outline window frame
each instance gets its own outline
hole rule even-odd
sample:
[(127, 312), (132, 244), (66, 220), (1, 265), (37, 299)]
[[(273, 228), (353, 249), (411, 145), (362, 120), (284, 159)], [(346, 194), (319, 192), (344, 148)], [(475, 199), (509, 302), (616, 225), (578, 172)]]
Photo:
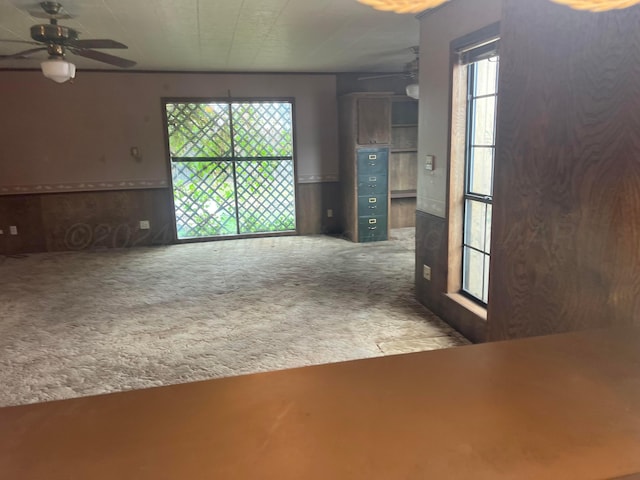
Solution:
[[(498, 92), (498, 82), (499, 70), (496, 69), (494, 93), (477, 95), (477, 84), (478, 62), (498, 57), (497, 53), (498, 39), (472, 49), (464, 53), (461, 57), (467, 69), (466, 136), (464, 167), (465, 171), (463, 193), (462, 257), (461, 268), (462, 281), (460, 292), (466, 296), (486, 307), (488, 302), (488, 279), (489, 275), (487, 261), (491, 256), (491, 244), (490, 239), (487, 246), (487, 217), (489, 209), (493, 207), (493, 194), (496, 136), (496, 127)], [(494, 98), (493, 125), (493, 144), (481, 145), (475, 143), (476, 132), (477, 128), (476, 123), (477, 99)], [(473, 177), (476, 158), (475, 154), (478, 148), (492, 149), (491, 176), (490, 195), (485, 195), (473, 191)], [(467, 260), (467, 250), (475, 251), (483, 256), (482, 269), (482, 292), (480, 298), (465, 288), (466, 280), (469, 274), (469, 266)], [(484, 205), (483, 249), (481, 249), (471, 244), (469, 238), (469, 207), (471, 201)]]
[[(500, 40), (500, 23), (497, 22), (451, 42), (450, 113), (450, 138), (447, 193), (448, 238), (447, 245), (448, 268), (447, 283), (447, 293), (451, 295), (460, 295), (479, 307), (482, 311), (486, 312), (487, 303), (464, 290), (464, 245), (468, 244), (465, 234), (465, 228), (467, 220), (467, 199), (487, 204), (485, 196), (468, 189), (470, 172), (467, 166), (467, 152), (473, 140), (472, 131), (469, 127), (469, 122), (472, 117), (467, 115), (469, 72), (467, 67), (469, 63), (496, 55)], [(497, 117), (497, 103), (494, 118), (493, 163), (495, 167), (495, 124)], [(488, 294), (487, 283), (483, 287), (483, 296)], [(495, 168), (492, 180), (492, 190), (495, 177)], [(485, 242), (488, 233), (485, 226)], [(482, 243), (486, 250), (487, 244)]]
[[(255, 97), (237, 96), (232, 96), (230, 91), (228, 97), (160, 97), (160, 104), (163, 123), (163, 131), (165, 155), (165, 163), (171, 194), (171, 211), (167, 213), (173, 218), (172, 225), (173, 240), (177, 243), (193, 243), (213, 241), (223, 241), (230, 238), (235, 239), (288, 236), (299, 234), (301, 211), (301, 206), (298, 177), (298, 154), (297, 134), (298, 126), (296, 116), (296, 97), (283, 97), (277, 96), (271, 97), (259, 96)], [(179, 238), (178, 233), (178, 227), (175, 218), (176, 206), (173, 192), (175, 188), (172, 172), (173, 159), (171, 152), (168, 129), (167, 104), (187, 104), (189, 103), (198, 104), (225, 104), (230, 106), (235, 103), (287, 103), (291, 105), (292, 143), (291, 159), (293, 163), (293, 179), (295, 203), (294, 217), (295, 221), (295, 230), (253, 233), (240, 233), (232, 235), (193, 237)], [(235, 157), (232, 144), (231, 157), (220, 156), (208, 158), (209, 160), (218, 161), (228, 160), (233, 162), (244, 159), (254, 160), (260, 158), (266, 160), (272, 159), (289, 160), (289, 158), (279, 157)]]

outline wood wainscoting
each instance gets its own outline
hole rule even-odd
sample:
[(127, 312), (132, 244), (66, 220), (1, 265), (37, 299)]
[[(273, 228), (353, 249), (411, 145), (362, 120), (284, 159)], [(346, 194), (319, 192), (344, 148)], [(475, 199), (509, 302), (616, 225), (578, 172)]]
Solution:
[(540, 335), (638, 322), (640, 317), (640, 63), (640, 7), (597, 13), (584, 13), (544, 0), (506, 0), (503, 13), (500, 70), (499, 105), (489, 309), (489, 340), (495, 340)]
[[(322, 183), (302, 183), (298, 184), (297, 195), (298, 209), (297, 207), (298, 217), (297, 231), (300, 235), (323, 234), (333, 234), (340, 233), (340, 211), (341, 207), (340, 196), (340, 182), (324, 182)], [(332, 217), (328, 217), (328, 210), (332, 211)]]
[[(456, 299), (456, 295), (449, 295), (447, 283), (448, 272), (447, 219), (417, 211), (416, 216), (416, 267), (415, 274), (416, 296), (419, 301), (470, 340), (476, 343), (485, 342), (487, 325), (485, 316), (477, 314), (477, 308), (470, 309)], [(431, 281), (425, 280), (423, 276), (423, 265), (431, 266)]]
[[(170, 189), (165, 188), (9, 195), (0, 196), (0, 230), (4, 231), (0, 236), (0, 253), (5, 255), (51, 251), (66, 251), (143, 246), (175, 243), (174, 222)], [(298, 233), (304, 235), (326, 233), (338, 233), (339, 203), (339, 183), (334, 182), (298, 184)], [(150, 230), (140, 230), (141, 220), (149, 220)], [(17, 226), (18, 235), (10, 235), (9, 226)], [(329, 209), (333, 210), (333, 218), (326, 217)]]
[[(122, 248), (172, 243), (174, 239), (170, 191), (163, 189), (151, 189), (35, 194), (0, 196), (0, 228), (5, 232), (0, 237), (0, 254), (11, 254), (110, 248)], [(140, 230), (141, 220), (149, 220), (150, 230)], [(17, 226), (18, 235), (9, 235), (9, 225)]]

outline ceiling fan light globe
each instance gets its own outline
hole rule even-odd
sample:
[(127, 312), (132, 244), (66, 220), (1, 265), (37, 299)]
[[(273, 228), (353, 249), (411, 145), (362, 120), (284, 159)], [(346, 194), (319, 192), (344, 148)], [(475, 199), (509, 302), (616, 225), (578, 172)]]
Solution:
[(413, 83), (406, 86), (406, 95), (414, 99), (419, 99), (419, 84), (417, 83)]
[(584, 10), (596, 12), (608, 11), (611, 10), (628, 8), (635, 5), (640, 4), (640, 0), (552, 0), (553, 2), (565, 5), (577, 10)]
[(75, 77), (75, 65), (63, 59), (49, 59), (41, 63), (41, 68), (44, 76), (58, 83), (63, 83)]
[(400, 14), (416, 14), (429, 9), (436, 8), (449, 0), (357, 0), (358, 2), (372, 7), (377, 10), (394, 12)]

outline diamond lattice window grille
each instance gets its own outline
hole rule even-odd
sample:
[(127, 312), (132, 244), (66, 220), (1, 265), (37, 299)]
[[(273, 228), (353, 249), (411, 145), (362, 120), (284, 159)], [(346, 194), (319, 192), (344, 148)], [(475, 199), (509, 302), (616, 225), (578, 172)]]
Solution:
[(293, 155), (292, 104), (284, 102), (256, 102), (232, 103), (172, 103), (166, 105), (169, 142), (172, 164), (175, 210), (178, 239), (285, 231), (295, 231), (295, 180)]
[(170, 151), (172, 157), (191, 158), (218, 158), (231, 156), (231, 130), (228, 104), (222, 103), (199, 104), (191, 103), (172, 103), (166, 105), (167, 123)]
[(281, 102), (257, 103), (232, 103), (232, 111), (234, 130), (235, 157), (289, 157), (293, 156), (292, 127), (292, 104)]
[(172, 164), (172, 170), (174, 189), (174, 200), (178, 239), (238, 234), (235, 207), (235, 197), (233, 177), (233, 162), (181, 162)]
[(294, 173), (293, 161), (289, 160), (282, 161), (237, 161), (237, 183), (239, 224), (241, 233), (253, 233), (296, 230), (295, 216), (295, 188), (293, 179)]

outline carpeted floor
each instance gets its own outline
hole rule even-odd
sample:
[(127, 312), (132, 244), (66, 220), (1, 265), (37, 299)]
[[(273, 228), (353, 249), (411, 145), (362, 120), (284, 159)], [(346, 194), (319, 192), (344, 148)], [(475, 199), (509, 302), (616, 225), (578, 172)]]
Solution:
[(371, 244), (357, 244), (327, 236), (266, 238), (123, 250), (40, 254), (19, 258), (0, 258), (0, 406), (37, 402), (300, 366), (462, 345), (468, 342), (414, 300), (413, 285), (414, 259), (412, 229), (395, 230), (395, 240)]

